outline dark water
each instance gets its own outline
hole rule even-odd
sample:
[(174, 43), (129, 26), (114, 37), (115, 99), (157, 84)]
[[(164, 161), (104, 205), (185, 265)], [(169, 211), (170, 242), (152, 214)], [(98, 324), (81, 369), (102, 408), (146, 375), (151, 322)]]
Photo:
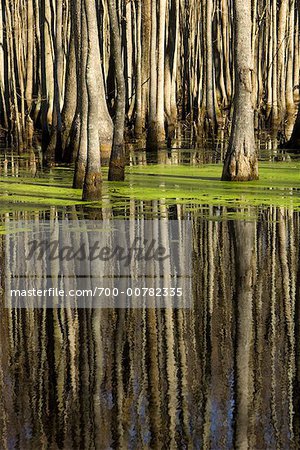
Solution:
[[(297, 449), (300, 445), (300, 269), (299, 257), (300, 237), (300, 212), (278, 207), (230, 209), (220, 206), (201, 205), (209, 213), (206, 218), (196, 212), (184, 210), (179, 203), (166, 205), (164, 200), (143, 202), (131, 200), (126, 215), (143, 220), (149, 209), (166, 220), (185, 219), (192, 223), (193, 275), (192, 307), (185, 309), (72, 309), (5, 309), (2, 296), (0, 325), (0, 449), (7, 449), (173, 449)], [(39, 212), (33, 210), (0, 213), (0, 224), (13, 220), (39, 220), (61, 218), (101, 218), (97, 212), (81, 207), (52, 207)], [(5, 273), (5, 235), (1, 235), (1, 292)]]

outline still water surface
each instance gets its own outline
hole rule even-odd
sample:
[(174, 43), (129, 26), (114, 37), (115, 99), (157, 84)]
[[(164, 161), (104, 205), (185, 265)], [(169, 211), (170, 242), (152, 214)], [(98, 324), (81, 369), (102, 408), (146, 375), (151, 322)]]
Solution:
[[(182, 205), (179, 197), (172, 203), (162, 200), (131, 200), (114, 208), (103, 205), (101, 211), (81, 206), (38, 208), (28, 205), (0, 213), (1, 230), (5, 221), (65, 218), (76, 220), (83, 217), (91, 219), (105, 217), (149, 218), (149, 211), (164, 220), (185, 219), (192, 222), (193, 270), (192, 308), (188, 309), (112, 309), (10, 310), (1, 306), (0, 327), (0, 448), (17, 449), (161, 449), (189, 448), (194, 449), (297, 449), (300, 444), (300, 271), (299, 257), (300, 237), (300, 211), (279, 206), (231, 208), (212, 204)], [(4, 274), (5, 234), (1, 238), (1, 280)]]

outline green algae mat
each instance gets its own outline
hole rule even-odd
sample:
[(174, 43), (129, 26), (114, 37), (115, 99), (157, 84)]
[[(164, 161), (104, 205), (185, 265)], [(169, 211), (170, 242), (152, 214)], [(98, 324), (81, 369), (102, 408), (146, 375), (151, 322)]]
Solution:
[[(142, 201), (164, 200), (166, 204), (184, 204), (194, 209), (203, 205), (212, 205), (225, 206), (233, 208), (237, 207), (256, 206), (265, 207), (270, 205), (290, 208), (296, 211), (300, 211), (300, 161), (260, 163), (260, 180), (251, 182), (220, 182), (222, 164), (216, 164), (197, 166), (153, 165), (128, 167), (126, 175), (126, 181), (121, 183), (103, 183), (103, 197), (111, 203), (121, 206), (131, 199)], [(81, 190), (71, 188), (73, 169), (69, 168), (56, 168), (50, 173), (42, 173), (32, 178), (26, 176), (16, 177), (0, 177), (0, 204), (1, 212), (8, 212), (16, 209), (23, 210), (48, 209), (52, 206), (61, 207), (86, 204), (81, 201)], [(94, 208), (104, 206), (104, 202), (95, 202), (89, 205)], [(103, 179), (107, 177), (107, 169), (103, 169)]]

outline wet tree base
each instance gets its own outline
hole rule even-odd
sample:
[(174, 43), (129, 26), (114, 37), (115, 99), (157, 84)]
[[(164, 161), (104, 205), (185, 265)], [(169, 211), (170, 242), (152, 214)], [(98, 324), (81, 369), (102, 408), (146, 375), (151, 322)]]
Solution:
[(124, 181), (125, 179), (125, 161), (114, 161), (114, 163), (110, 163), (108, 177), (108, 181)]
[(125, 167), (126, 163), (125, 152), (124, 144), (119, 144), (121, 145), (115, 145), (113, 146), (112, 153), (109, 166), (108, 181), (124, 181), (125, 177)]
[(82, 200), (85, 201), (94, 201), (99, 200), (101, 199), (102, 191), (102, 181), (101, 174), (102, 173), (98, 172), (96, 173), (92, 173), (86, 174), (83, 187), (83, 191)]
[(222, 176), (222, 181), (250, 181), (259, 179), (258, 170), (258, 161), (256, 155), (250, 157), (243, 154), (236, 155), (232, 154), (226, 157), (224, 165)]
[(85, 164), (81, 162), (77, 162), (75, 168), (74, 176), (73, 181), (73, 188), (78, 189), (82, 189), (84, 184), (85, 177), (86, 165)]

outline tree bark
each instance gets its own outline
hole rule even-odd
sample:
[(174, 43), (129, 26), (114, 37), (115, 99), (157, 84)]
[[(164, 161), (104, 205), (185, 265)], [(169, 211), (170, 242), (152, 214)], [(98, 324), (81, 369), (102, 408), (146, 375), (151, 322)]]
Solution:
[(150, 88), (149, 111), (148, 129), (147, 138), (147, 147), (150, 151), (155, 148), (156, 134), (157, 108), (157, 46), (157, 0), (151, 0), (151, 33), (150, 56)]
[(258, 179), (258, 160), (254, 132), (254, 113), (251, 98), (252, 90), (251, 73), (252, 69), (251, 28), (251, 0), (234, 0), (235, 54), (235, 83), (234, 106), (234, 113), (229, 145), (225, 159), (222, 176), (222, 180), (235, 181), (246, 181)]
[(83, 189), (83, 194), (82, 199), (86, 201), (91, 201), (101, 199), (101, 186), (102, 182), (101, 175), (101, 167), (98, 120), (99, 116), (98, 105), (99, 105), (98, 98), (99, 93), (97, 79), (97, 59), (98, 55), (97, 48), (95, 44), (95, 37), (98, 33), (96, 9), (94, 0), (84, 0), (87, 23), (88, 51), (86, 71), (86, 80), (88, 96), (87, 136), (88, 138), (87, 164)]
[(84, 6), (84, 2), (80, 8), (78, 0), (74, 0), (78, 2), (76, 7), (77, 23), (77, 44), (74, 49), (77, 50), (77, 112), (73, 123), (75, 131), (78, 133), (78, 148), (76, 157), (75, 168), (73, 183), (73, 187), (81, 189), (83, 187), (86, 169), (87, 159), (87, 151), (88, 141), (87, 132), (88, 98), (86, 78), (88, 45), (87, 20)]
[(122, 59), (122, 53), (120, 33), (118, 23), (116, 0), (108, 0), (108, 5), (110, 18), (110, 22), (112, 46), (112, 55), (114, 59), (117, 90), (115, 117), (114, 125), (113, 144), (109, 168), (108, 181), (123, 181), (125, 177), (125, 148), (124, 137), (125, 115), (125, 88), (124, 71)]
[(157, 67), (158, 65), (157, 74), (157, 110), (156, 133), (156, 139), (158, 144), (164, 143), (165, 139), (164, 116), (164, 70), (165, 48), (165, 35), (166, 13), (166, 0), (159, 0), (159, 17), (158, 40), (158, 58)]
[[(75, 28), (72, 20), (71, 25), (71, 36), (68, 53), (67, 60), (66, 74), (65, 79), (65, 94), (64, 103), (62, 111), (62, 134), (61, 138), (62, 152), (63, 160), (65, 160), (65, 151), (68, 144), (69, 139), (73, 121), (75, 116), (77, 100), (76, 79), (76, 66), (75, 43)], [(72, 158), (65, 162), (72, 162)]]

